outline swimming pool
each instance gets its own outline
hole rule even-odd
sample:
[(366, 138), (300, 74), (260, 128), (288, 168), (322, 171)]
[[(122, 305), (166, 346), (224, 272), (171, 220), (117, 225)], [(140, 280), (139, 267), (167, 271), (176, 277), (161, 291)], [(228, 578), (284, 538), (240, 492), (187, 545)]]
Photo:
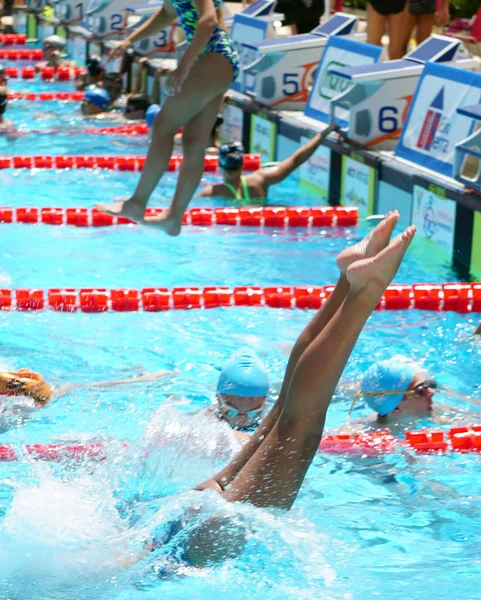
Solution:
[[(481, 533), (479, 455), (416, 456), (401, 452), (366, 460), (318, 454), (292, 512), (285, 514), (245, 507), (225, 507), (218, 498), (202, 495), (207, 511), (241, 515), (247, 525), (248, 546), (240, 558), (201, 570), (185, 568), (165, 580), (162, 576), (171, 547), (153, 554), (133, 567), (122, 569), (112, 563), (112, 550), (139, 549), (151, 529), (180, 514), (190, 499), (189, 488), (208, 475), (234, 450), (205, 421), (192, 422), (185, 416), (211, 403), (220, 369), (230, 354), (242, 346), (253, 347), (268, 367), (274, 394), (279, 389), (290, 348), (312, 312), (234, 307), (204, 311), (90, 314), (0, 312), (1, 367), (32, 366), (54, 383), (99, 381), (162, 370), (174, 371), (162, 382), (99, 390), (88, 388), (72, 392), (37, 413), (26, 423), (6, 422), (0, 441), (21, 449), (26, 443), (101, 439), (108, 445), (109, 457), (105, 462), (61, 465), (27, 461), (0, 464), (0, 597), (24, 600), (33, 598), (143, 600), (161, 597), (205, 599), (228, 594), (232, 598), (366, 600), (373, 597), (396, 599), (437, 597), (443, 600), (479, 598), (477, 552)], [(353, 243), (368, 231), (366, 222), (357, 228), (305, 230), (186, 227), (178, 239), (168, 239), (157, 232), (133, 226), (99, 229), (0, 224), (3, 257), (0, 272), (0, 287), (124, 286), (327, 284), (336, 282), (335, 255), (348, 243)], [(479, 422), (481, 345), (469, 336), (477, 323), (476, 315), (412, 311), (376, 312), (367, 324), (344, 374), (344, 383), (358, 380), (372, 360), (396, 353), (408, 354), (425, 365), (443, 383), (468, 396), (466, 401), (439, 394), (439, 413), (419, 424), (447, 428), (458, 410), (457, 422)], [(11, 206), (84, 206), (132, 191), (137, 174), (86, 170), (8, 170), (0, 171), (2, 190)], [(404, 283), (458, 280), (445, 260), (426, 254), (427, 245), (416, 240), (395, 281)], [(316, 199), (301, 196), (294, 179), (272, 191), (269, 203), (313, 205)], [(337, 429), (345, 423), (351, 396), (341, 388), (328, 414), (327, 429)], [(155, 193), (153, 205), (163, 205), (171, 198), (177, 174), (169, 174)], [(194, 205), (221, 206), (225, 201), (196, 199)], [(366, 417), (370, 411), (359, 403), (352, 418)], [(80, 152), (72, 136), (70, 153)]]

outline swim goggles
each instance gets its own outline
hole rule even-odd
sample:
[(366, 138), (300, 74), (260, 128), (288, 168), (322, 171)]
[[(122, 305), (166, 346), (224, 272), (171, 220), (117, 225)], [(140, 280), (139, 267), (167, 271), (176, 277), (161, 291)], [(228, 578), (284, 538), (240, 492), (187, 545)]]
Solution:
[(217, 399), (221, 407), (218, 412), (223, 416), (227, 416), (232, 418), (240, 416), (244, 416), (250, 419), (254, 420), (258, 420), (260, 416), (264, 409), (264, 406), (257, 408), (252, 409), (248, 411), (241, 411), (228, 403), (218, 393)]
[(386, 391), (368, 392), (358, 391), (351, 404), (348, 414), (348, 418), (349, 418), (355, 405), (360, 397), (375, 397), (387, 395), (396, 395), (409, 396), (416, 395), (420, 397), (424, 397), (428, 389), (444, 389), (444, 386), (440, 386), (435, 379), (431, 378), (422, 382), (409, 391), (409, 389), (404, 391), (396, 390)]

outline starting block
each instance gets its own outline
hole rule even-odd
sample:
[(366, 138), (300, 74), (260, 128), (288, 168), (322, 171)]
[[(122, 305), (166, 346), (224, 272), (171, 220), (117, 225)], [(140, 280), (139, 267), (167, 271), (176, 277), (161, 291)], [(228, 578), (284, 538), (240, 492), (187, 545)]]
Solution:
[(92, 33), (95, 38), (100, 39), (113, 38), (123, 35), (126, 31), (129, 25), (129, 16), (128, 9), (134, 7), (140, 7), (145, 5), (145, 0), (89, 0), (85, 12), (83, 20), (83, 25)]
[(82, 21), (88, 5), (88, 0), (58, 0), (53, 4), (54, 11), (54, 15), (62, 25), (72, 25), (78, 23), (79, 25)]
[(481, 193), (481, 104), (471, 105), (472, 106), (461, 107), (457, 109), (457, 114), (466, 117), (474, 122), (475, 131), (467, 138), (456, 144), (455, 148), (454, 167), (454, 178), (468, 187)]
[(371, 148), (394, 150), (396, 146), (418, 83), (426, 63), (441, 63), (473, 71), (479, 66), (475, 58), (458, 56), (460, 45), (459, 40), (437, 35), (433, 35), (402, 59), (376, 64), (349, 68), (331, 69), (334, 74), (354, 84), (349, 90), (332, 101), (330, 109), (330, 121), (335, 121), (338, 109), (342, 109), (343, 115), (348, 114), (348, 124), (343, 133), (351, 140)]
[[(260, 18), (269, 22), (282, 21), (284, 17), (282, 14), (274, 12), (276, 4), (276, 0), (258, 0), (247, 6), (239, 13), (247, 16)], [(224, 18), (224, 20), (230, 34), (234, 21), (234, 16), (229, 16)]]
[[(174, 39), (174, 33), (178, 25), (175, 21), (174, 23), (153, 36), (142, 39), (134, 44), (134, 48), (144, 56), (148, 57), (165, 58), (175, 58), (176, 46)], [(127, 9), (128, 30), (138, 27), (162, 7), (162, 2), (155, 2), (151, 4), (139, 6), (129, 6)]]
[(275, 109), (303, 111), (307, 102), (316, 70), (330, 36), (341, 36), (352, 37), (360, 41), (365, 41), (365, 34), (354, 33), (357, 20), (356, 16), (337, 12), (325, 23), (316, 28), (310, 33), (257, 42), (249, 42), (245, 44), (251, 50), (256, 59), (241, 70), (242, 80), (240, 91), (254, 99), (258, 103)]

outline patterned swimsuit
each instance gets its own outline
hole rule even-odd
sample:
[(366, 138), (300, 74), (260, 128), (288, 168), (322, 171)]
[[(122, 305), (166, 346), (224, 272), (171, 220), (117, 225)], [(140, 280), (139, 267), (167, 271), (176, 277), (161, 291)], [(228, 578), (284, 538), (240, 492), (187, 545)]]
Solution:
[[(234, 78), (236, 78), (239, 72), (239, 63), (237, 51), (235, 49), (232, 41), (227, 33), (217, 25), (203, 52), (216, 52), (225, 56), (230, 63), (234, 73)], [(187, 43), (190, 43), (193, 37), (199, 20), (197, 11), (192, 0), (171, 0), (172, 3), (179, 17), (180, 23), (186, 37)], [(223, 0), (213, 0), (216, 10), (222, 5)]]

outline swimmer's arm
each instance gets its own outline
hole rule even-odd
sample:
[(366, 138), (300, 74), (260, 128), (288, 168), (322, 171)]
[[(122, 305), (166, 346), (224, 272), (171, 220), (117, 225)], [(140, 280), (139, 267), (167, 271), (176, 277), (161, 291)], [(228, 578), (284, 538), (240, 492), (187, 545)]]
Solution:
[(142, 25), (128, 36), (127, 40), (130, 45), (137, 41), (141, 40), (157, 33), (169, 26), (176, 20), (177, 16), (175, 9), (169, 0), (165, 0), (162, 7), (150, 18)]
[(474, 335), (481, 335), (481, 323), (480, 323), (474, 333)]
[(60, 386), (57, 390), (57, 395), (63, 395), (77, 388), (99, 388), (115, 387), (127, 384), (149, 382), (154, 382), (176, 373), (178, 372), (175, 370), (169, 371), (165, 370), (147, 374), (145, 375), (119, 380), (115, 380), (95, 382), (91, 382), (76, 384), (67, 384)]
[(219, 23), (218, 15), (214, 5), (213, 0), (192, 0), (199, 17), (194, 35), (176, 70), (188, 72), (197, 59), (205, 48), (210, 39), (215, 28)]
[(313, 137), (312, 139), (286, 159), (280, 162), (277, 166), (260, 170), (255, 174), (261, 176), (264, 184), (266, 188), (283, 180), (312, 156), (317, 149), (329, 134), (337, 129), (337, 125), (331, 125), (322, 132)]
[(209, 197), (216, 196), (215, 190), (219, 186), (215, 185), (207, 185), (201, 189), (198, 195), (200, 197)]

